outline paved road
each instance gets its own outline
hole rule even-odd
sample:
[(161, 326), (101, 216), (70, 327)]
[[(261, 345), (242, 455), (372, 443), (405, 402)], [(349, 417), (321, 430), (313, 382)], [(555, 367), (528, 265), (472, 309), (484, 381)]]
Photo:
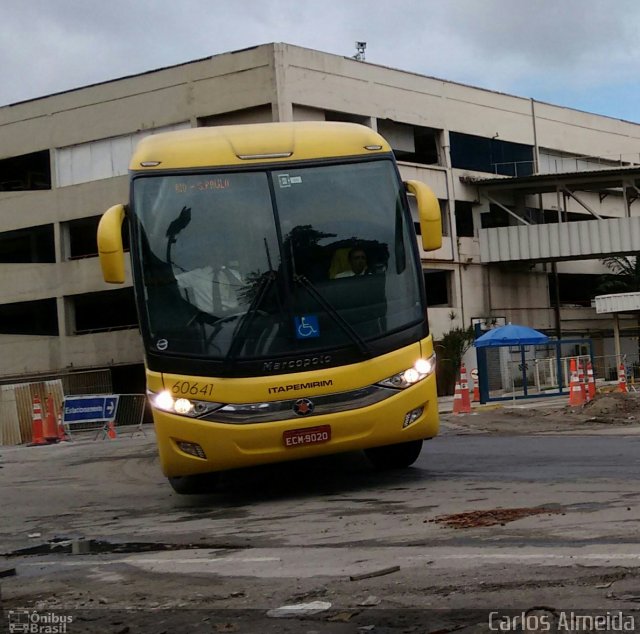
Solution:
[[(437, 619), (425, 630), (449, 627), (463, 616), (469, 622), (486, 622), (490, 608), (518, 610), (543, 605), (562, 610), (579, 608), (608, 610), (631, 609), (640, 601), (638, 527), (640, 516), (640, 436), (500, 436), (460, 434), (451, 431), (428, 443), (415, 467), (399, 473), (374, 474), (361, 456), (353, 454), (267, 467), (225, 476), (220, 492), (205, 496), (181, 497), (173, 493), (159, 472), (151, 433), (146, 438), (121, 436), (115, 441), (81, 441), (48, 448), (2, 448), (0, 506), (6, 513), (0, 526), (0, 551), (7, 553), (2, 566), (16, 568), (17, 575), (0, 580), (5, 608), (33, 606), (78, 616), (75, 626), (88, 625), (86, 631), (115, 631), (124, 622), (120, 608), (163, 609), (150, 620), (141, 618), (135, 631), (158, 631), (156, 620), (174, 615), (170, 631), (201, 631), (222, 631), (236, 609), (245, 628), (226, 631), (353, 631), (375, 624), (376, 632), (423, 626), (425, 619)], [(306, 620), (269, 618), (267, 612), (281, 606), (315, 602), (331, 607)], [(91, 554), (70, 554), (72, 540), (94, 540)], [(90, 610), (95, 621), (80, 619), (83, 610)], [(216, 609), (215, 615), (203, 616), (203, 609)], [(496, 525), (482, 525), (493, 518)]]
[(551, 435), (500, 437), (484, 435), (442, 436), (432, 441), (432, 446), (426, 445), (427, 449), (420, 458), (417, 466), (438, 477), (451, 478), (476, 478), (525, 481), (563, 481), (571, 478), (580, 481), (591, 481), (611, 477), (637, 483), (640, 479), (640, 436), (632, 435), (620, 437), (615, 433), (610, 436)]

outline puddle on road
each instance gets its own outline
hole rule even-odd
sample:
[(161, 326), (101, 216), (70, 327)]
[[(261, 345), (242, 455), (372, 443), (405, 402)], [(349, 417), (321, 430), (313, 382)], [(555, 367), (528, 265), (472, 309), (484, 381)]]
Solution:
[(175, 544), (151, 542), (123, 542), (115, 543), (99, 540), (56, 538), (51, 541), (19, 549), (2, 555), (6, 557), (13, 557), (54, 554), (132, 554), (152, 552), (187, 550), (205, 550), (209, 549), (216, 550), (225, 550), (245, 548), (237, 545), (200, 543), (196, 544)]

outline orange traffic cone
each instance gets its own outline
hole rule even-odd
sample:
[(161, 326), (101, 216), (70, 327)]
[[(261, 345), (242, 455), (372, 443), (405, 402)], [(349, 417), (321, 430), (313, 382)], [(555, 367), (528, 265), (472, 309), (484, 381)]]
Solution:
[(60, 412), (58, 415), (57, 421), (58, 441), (70, 441), (71, 439), (67, 433), (67, 432), (62, 421), (62, 416)]
[(619, 367), (618, 376), (618, 391), (620, 392), (627, 393), (626, 371), (625, 367), (622, 362)]
[(569, 406), (582, 406), (584, 403), (584, 397), (583, 390), (579, 382), (576, 367), (576, 360), (571, 358), (570, 367), (570, 377), (569, 400)]
[(46, 413), (43, 428), (43, 436), (48, 443), (54, 443), (58, 442), (58, 433), (56, 423), (56, 417), (54, 411), (55, 408), (53, 398), (50, 393), (47, 398)]
[(29, 446), (38, 446), (47, 444), (44, 438), (43, 431), (42, 409), (39, 397), (36, 395), (33, 402), (32, 429), (32, 441)]
[(117, 437), (116, 431), (115, 429), (114, 422), (110, 420), (107, 426), (107, 435), (109, 439), (116, 439)]
[(469, 394), (469, 390), (466, 375), (466, 370), (463, 363), (460, 370), (460, 380), (456, 382), (456, 389), (454, 397), (453, 409), (453, 413), (460, 414), (471, 413), (471, 408)]
[(587, 363), (587, 400), (590, 401), (594, 399), (596, 394), (596, 386), (593, 371), (592, 365), (589, 360)]
[(584, 401), (587, 402), (586, 380), (583, 362), (578, 358), (578, 380), (580, 384), (583, 396)]

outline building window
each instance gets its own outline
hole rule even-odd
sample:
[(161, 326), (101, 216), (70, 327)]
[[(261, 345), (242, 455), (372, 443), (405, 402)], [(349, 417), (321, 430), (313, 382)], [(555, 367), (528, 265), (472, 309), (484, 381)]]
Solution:
[(0, 233), (0, 263), (55, 263), (55, 250), (53, 224), (45, 225)]
[[(557, 277), (558, 279), (558, 292), (559, 302), (561, 306), (570, 307), (590, 307), (592, 299), (599, 294), (598, 290), (601, 279), (601, 275), (597, 274), (566, 274), (559, 273)], [(556, 301), (556, 287), (554, 275), (549, 275), (549, 291), (550, 305), (555, 307)]]
[[(540, 149), (540, 162), (538, 172), (542, 174), (585, 171), (589, 171), (606, 167), (619, 167), (633, 164), (629, 161), (622, 161), (622, 155), (617, 161), (609, 158), (582, 156), (548, 149)], [(637, 158), (637, 154), (632, 157)]]
[(455, 212), (456, 232), (458, 237), (474, 237), (473, 213), (472, 212), (473, 206), (471, 202), (461, 201), (455, 201)]
[(72, 296), (69, 298), (73, 307), (75, 334), (82, 334), (99, 331), (104, 331), (137, 327), (138, 321), (134, 298), (133, 289), (129, 287), (112, 291), (105, 291)]
[(0, 305), (0, 334), (11, 335), (28, 335), (55, 336), (59, 335), (56, 298), (45, 299), (27, 302), (22, 302)]
[(60, 187), (120, 176), (127, 175), (131, 156), (139, 140), (152, 134), (186, 128), (190, 127), (188, 122), (173, 125), (144, 131), (129, 135), (119, 136), (57, 149), (56, 154), (56, 185)]
[(378, 131), (390, 144), (397, 160), (429, 165), (439, 165), (438, 141), (441, 133), (434, 129), (397, 122), (390, 120), (378, 120)]
[(454, 132), (450, 132), (451, 167), (511, 176), (525, 176), (533, 174), (533, 147), (528, 145), (504, 141), (494, 138), (488, 138)]
[(0, 191), (51, 190), (51, 179), (50, 154), (48, 150), (41, 151), (0, 160)]
[(506, 227), (518, 224), (515, 218), (508, 213), (501, 207), (494, 204), (490, 204), (490, 211), (481, 214), (481, 228), (485, 229), (502, 227)]
[[(101, 216), (93, 216), (86, 218), (78, 219), (63, 223), (63, 230), (68, 231), (68, 240), (69, 248), (68, 259), (75, 259), (98, 256), (97, 237), (97, 229)], [(129, 248), (129, 227), (128, 222), (124, 222), (122, 226), (123, 246), (126, 252)]]
[[(562, 222), (579, 222), (597, 220), (594, 216), (587, 212), (568, 212), (562, 211), (561, 214)], [(544, 210), (540, 222), (547, 223), (558, 223), (558, 210)], [(601, 215), (602, 219), (610, 219), (612, 216)], [(539, 213), (539, 210), (535, 210)], [(536, 216), (540, 218), (540, 215)]]
[(429, 307), (444, 306), (451, 306), (450, 296), (451, 280), (452, 272), (450, 271), (435, 269), (424, 269), (423, 272), (425, 284), (427, 303)]

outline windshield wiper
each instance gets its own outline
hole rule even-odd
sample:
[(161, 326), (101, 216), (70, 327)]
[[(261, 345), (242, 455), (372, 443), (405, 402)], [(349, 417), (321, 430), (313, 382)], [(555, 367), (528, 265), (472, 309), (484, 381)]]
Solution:
[(264, 299), (276, 278), (275, 272), (271, 271), (262, 278), (258, 292), (247, 309), (241, 316), (231, 336), (231, 343), (227, 352), (223, 360), (223, 365), (227, 366), (235, 360), (242, 345), (244, 340), (244, 334), (256, 316), (261, 313), (260, 308)]
[[(227, 366), (234, 361), (238, 354), (244, 339), (244, 334), (247, 330), (254, 319), (259, 313), (263, 301), (271, 287), (276, 279), (277, 275), (272, 263), (270, 253), (266, 239), (265, 238), (264, 244), (269, 270), (262, 278), (257, 292), (246, 312), (242, 315), (231, 336), (231, 343), (227, 352), (223, 360), (223, 366)], [(280, 300), (278, 293), (278, 303), (281, 311)]]
[(364, 357), (371, 357), (371, 351), (364, 340), (360, 336), (327, 299), (319, 292), (315, 286), (309, 279), (302, 275), (293, 274), (293, 280), (298, 283), (324, 308), (327, 313), (357, 346)]

